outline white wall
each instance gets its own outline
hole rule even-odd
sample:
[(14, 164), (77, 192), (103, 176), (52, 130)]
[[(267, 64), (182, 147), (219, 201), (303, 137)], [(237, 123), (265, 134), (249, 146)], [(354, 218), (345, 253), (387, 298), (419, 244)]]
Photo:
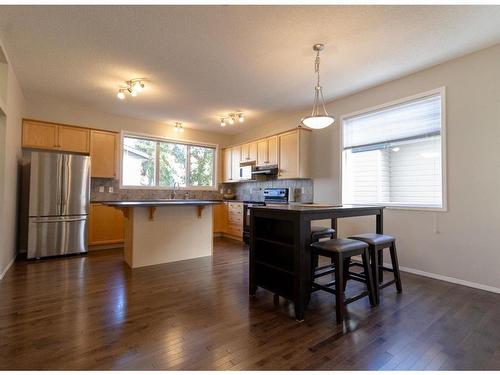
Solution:
[[(338, 118), (346, 114), (443, 86), (446, 86), (448, 212), (434, 212), (387, 209), (385, 215), (385, 232), (396, 235), (401, 266), (464, 281), (500, 291), (500, 77), (500, 44), (477, 52), (329, 103), (327, 109)], [(313, 162), (314, 196), (316, 201), (341, 202), (340, 161), (340, 123), (328, 128), (313, 132), (311, 154)], [(293, 127), (308, 109), (302, 110), (279, 121), (234, 137), (233, 142), (265, 135)], [(374, 219), (346, 219), (340, 222), (340, 235), (344, 236), (358, 232), (374, 231)]]
[(3, 131), (5, 143), (0, 145), (4, 150), (2, 161), (3, 161), (3, 175), (0, 175), (2, 187), (3, 193), (3, 199), (0, 200), (0, 278), (2, 277), (14, 259), (16, 254), (17, 222), (18, 170), (18, 160), (21, 154), (21, 123), (25, 104), (23, 95), (15, 74), (10, 64), (7, 73), (7, 87), (5, 93), (6, 100), (0, 103), (1, 109), (5, 115), (5, 121), (0, 126), (4, 127)]

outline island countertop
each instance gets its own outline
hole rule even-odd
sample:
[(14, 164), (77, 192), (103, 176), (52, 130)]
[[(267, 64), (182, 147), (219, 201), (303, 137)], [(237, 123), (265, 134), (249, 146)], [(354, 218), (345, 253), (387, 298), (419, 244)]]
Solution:
[(250, 209), (254, 210), (265, 211), (278, 211), (316, 213), (326, 211), (365, 211), (368, 209), (380, 210), (385, 208), (385, 206), (375, 205), (340, 205), (324, 203), (295, 203), (291, 204), (268, 204), (264, 206), (254, 206)]
[(210, 205), (216, 205), (224, 202), (221, 200), (207, 200), (185, 199), (158, 199), (156, 200), (132, 200), (110, 201), (104, 201), (98, 202), (102, 204), (119, 208), (122, 207), (147, 207), (168, 206), (191, 205), (197, 206)]

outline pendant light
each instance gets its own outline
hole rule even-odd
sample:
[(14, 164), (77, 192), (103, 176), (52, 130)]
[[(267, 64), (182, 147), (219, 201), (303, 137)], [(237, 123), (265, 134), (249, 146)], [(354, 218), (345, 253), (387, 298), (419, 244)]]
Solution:
[(315, 68), (315, 72), (317, 76), (317, 82), (315, 88), (314, 100), (312, 112), (310, 116), (305, 117), (301, 119), (301, 123), (305, 126), (312, 129), (320, 129), (325, 128), (331, 125), (335, 122), (335, 118), (329, 115), (325, 107), (324, 99), (321, 85), (320, 84), (320, 59), (319, 54), (324, 48), (324, 44), (316, 44), (313, 46), (313, 50), (316, 51)]

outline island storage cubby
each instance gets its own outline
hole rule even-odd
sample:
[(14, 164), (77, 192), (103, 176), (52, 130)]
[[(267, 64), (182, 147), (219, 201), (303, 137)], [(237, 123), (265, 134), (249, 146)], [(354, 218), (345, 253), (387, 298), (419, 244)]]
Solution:
[(293, 276), (295, 264), (294, 245), (295, 238), (293, 221), (287, 220), (277, 220), (273, 218), (256, 217), (253, 223), (253, 244), (251, 252), (251, 261), (255, 268), (255, 283), (275, 293), (287, 298), (293, 298)]

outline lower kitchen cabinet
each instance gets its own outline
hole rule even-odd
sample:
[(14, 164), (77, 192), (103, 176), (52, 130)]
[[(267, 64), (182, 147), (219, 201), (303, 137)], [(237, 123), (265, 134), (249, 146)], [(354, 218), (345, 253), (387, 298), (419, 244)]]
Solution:
[(124, 219), (122, 211), (99, 203), (91, 203), (90, 207), (89, 222), (89, 237), (88, 242), (90, 247), (91, 246), (116, 245), (124, 242)]
[(225, 203), (215, 206), (214, 207), (214, 233), (221, 233), (222, 235), (226, 235), (232, 238), (242, 239), (243, 235), (243, 203), (237, 202), (223, 202)]
[(226, 231), (227, 225), (227, 207), (225, 203), (221, 203), (221, 204), (213, 206), (213, 232), (216, 233), (223, 233)]

